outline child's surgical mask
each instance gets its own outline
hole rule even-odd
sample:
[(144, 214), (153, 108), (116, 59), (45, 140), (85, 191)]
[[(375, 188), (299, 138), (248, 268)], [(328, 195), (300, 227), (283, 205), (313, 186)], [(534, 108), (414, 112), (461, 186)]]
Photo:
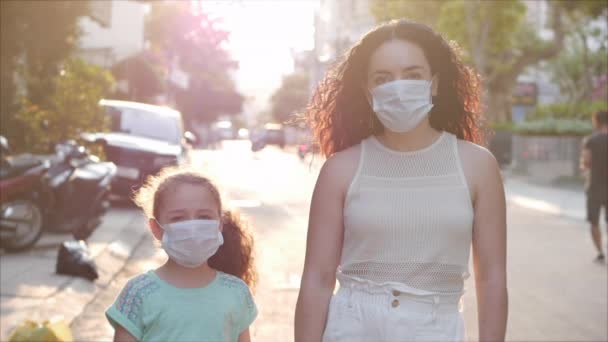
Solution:
[(189, 220), (163, 225), (157, 222), (164, 231), (161, 243), (163, 248), (172, 260), (184, 267), (195, 268), (205, 263), (209, 258), (215, 254), (224, 241), (220, 229), (220, 221), (216, 220)]
[(391, 131), (401, 133), (409, 131), (416, 127), (428, 114), (433, 107), (431, 91), (432, 82), (425, 80), (397, 80), (377, 86), (371, 90), (372, 100), (372, 107), (378, 118), (384, 126)]

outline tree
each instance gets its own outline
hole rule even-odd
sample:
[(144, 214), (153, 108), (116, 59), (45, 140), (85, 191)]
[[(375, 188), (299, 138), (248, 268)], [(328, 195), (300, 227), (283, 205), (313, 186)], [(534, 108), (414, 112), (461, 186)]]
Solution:
[(113, 66), (111, 70), (114, 77), (118, 82), (126, 81), (129, 87), (125, 90), (119, 89), (113, 97), (126, 100), (140, 102), (149, 103), (154, 102), (154, 97), (159, 94), (165, 89), (162, 77), (162, 71), (155, 65), (152, 55), (142, 52), (121, 61)]
[(19, 104), (17, 93), (19, 80), (23, 83), (23, 87), (32, 103), (43, 106), (48, 104), (53, 93), (54, 81), (62, 66), (62, 62), (69, 56), (76, 46), (79, 34), (77, 22), (78, 18), (88, 14), (89, 6), (88, 2), (82, 1), (20, 1), (2, 0), (0, 4), (0, 34), (1, 38), (0, 47), (0, 77), (1, 87), (0, 110), (0, 130), (4, 135), (21, 129), (15, 119), (14, 113), (18, 110)]
[(244, 97), (237, 92), (234, 82), (230, 76), (230, 72), (238, 66), (225, 49), (225, 45), (228, 39), (228, 33), (218, 28), (218, 22), (203, 12), (201, 7), (193, 6), (193, 2), (153, 2), (151, 12), (146, 27), (146, 33), (150, 41), (152, 52), (156, 55), (167, 78), (177, 67), (185, 72), (189, 77), (188, 86), (184, 89), (172, 85), (168, 89), (187, 121), (209, 122), (215, 120), (219, 114), (236, 114), (241, 112)]
[(510, 121), (511, 113), (511, 94), (519, 76), (529, 67), (556, 56), (563, 49), (565, 34), (564, 21), (566, 16), (580, 15), (586, 18), (593, 18), (603, 14), (608, 6), (604, 1), (585, 0), (573, 2), (547, 1), (549, 24), (554, 36), (548, 40), (541, 39), (537, 31), (525, 19), (527, 9), (523, 2), (515, 0), (503, 1), (459, 0), (432, 2), (436, 12), (425, 12), (423, 8), (407, 0), (387, 2), (393, 6), (393, 11), (389, 12), (383, 1), (377, 0), (372, 3), (372, 11), (378, 20), (390, 18), (410, 17), (418, 19), (434, 27), (451, 39), (455, 40), (462, 46), (466, 59), (475, 66), (482, 78), (486, 91), (482, 97), (490, 120), (496, 122)]
[[(46, 105), (42, 106), (25, 99), (21, 109), (16, 116), (22, 130), (11, 133), (10, 139), (19, 134), (22, 138), (23, 144), (17, 144), (17, 150), (26, 150), (30, 152), (45, 152), (48, 148), (49, 144), (68, 139), (78, 139), (79, 132), (94, 131), (102, 131), (108, 128), (107, 117), (99, 107), (98, 103), (108, 92), (113, 84), (112, 74), (98, 67), (77, 59), (70, 59), (65, 64), (59, 75), (53, 81), (53, 91), (50, 95)], [(47, 123), (47, 127), (43, 129), (43, 122)]]
[(295, 113), (305, 108), (308, 101), (309, 87), (309, 79), (307, 74), (303, 73), (294, 73), (283, 77), (281, 86), (274, 93), (271, 98), (272, 109), (271, 110), (272, 116), (277, 122), (284, 123), (288, 123)]
[(371, 11), (377, 21), (382, 22), (397, 18), (405, 17), (413, 21), (426, 23), (433, 26), (438, 22), (440, 12), (445, 0), (419, 0), (397, 1), (389, 1), (373, 0), (371, 4)]
[[(568, 30), (564, 51), (554, 59), (546, 63), (546, 69), (551, 73), (554, 82), (559, 85), (561, 93), (566, 96), (566, 102), (575, 103), (592, 100), (592, 95), (601, 77), (605, 77), (608, 73), (608, 48), (607, 44), (608, 38), (608, 31), (604, 22), (600, 23), (587, 20), (580, 12), (572, 15), (566, 23)], [(583, 13), (593, 13), (593, 8), (586, 8)], [(599, 41), (599, 46), (591, 43)]]

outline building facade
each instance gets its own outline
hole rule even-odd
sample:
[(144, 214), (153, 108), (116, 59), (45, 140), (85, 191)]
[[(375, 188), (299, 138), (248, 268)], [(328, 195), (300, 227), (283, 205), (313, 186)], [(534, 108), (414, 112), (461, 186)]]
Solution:
[(86, 61), (104, 68), (108, 69), (115, 64), (144, 50), (145, 46), (144, 30), (145, 26), (145, 17), (149, 6), (139, 1), (129, 0), (90, 0), (91, 15), (80, 19), (80, 26), (82, 33), (79, 43), (77, 55)]

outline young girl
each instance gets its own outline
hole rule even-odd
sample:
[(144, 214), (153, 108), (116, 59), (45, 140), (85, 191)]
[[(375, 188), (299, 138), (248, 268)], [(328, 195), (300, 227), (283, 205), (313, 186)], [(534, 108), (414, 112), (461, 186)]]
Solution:
[(168, 255), (166, 263), (157, 269), (137, 276), (129, 280), (115, 302), (106, 312), (107, 318), (115, 329), (114, 341), (228, 341), (241, 342), (250, 341), (249, 327), (257, 316), (257, 310), (248, 287), (254, 285), (256, 276), (253, 265), (252, 248), (252, 238), (235, 216), (229, 213), (223, 213), (221, 199), (217, 188), (206, 178), (195, 171), (173, 168), (162, 170), (159, 175), (149, 178), (144, 186), (136, 194), (135, 201), (144, 211), (149, 219), (150, 230)]

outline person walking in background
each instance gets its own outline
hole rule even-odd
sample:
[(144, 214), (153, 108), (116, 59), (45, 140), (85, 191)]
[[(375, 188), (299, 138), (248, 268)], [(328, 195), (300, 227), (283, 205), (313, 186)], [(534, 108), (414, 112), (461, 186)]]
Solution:
[(591, 226), (591, 233), (592, 239), (598, 253), (596, 261), (601, 262), (605, 260), (605, 255), (602, 248), (602, 236), (599, 225), (601, 208), (604, 207), (604, 217), (608, 228), (608, 111), (597, 111), (593, 117), (593, 123), (596, 130), (593, 134), (585, 139), (583, 143), (583, 149), (581, 155), (581, 169), (585, 171), (588, 170), (588, 175), (586, 183), (587, 209), (587, 219)]
[[(469, 272), (469, 255), (472, 246), (479, 315), (479, 337), (481, 341), (502, 341), (505, 337), (507, 314), (506, 253), (506, 215), (504, 189), (498, 164), (489, 151), (475, 144), (482, 139), (479, 127), (480, 95), (479, 79), (473, 70), (465, 65), (455, 47), (428, 26), (405, 20), (399, 20), (382, 25), (367, 34), (346, 53), (344, 60), (329, 71), (318, 87), (306, 113), (322, 152), (328, 158), (321, 170), (312, 198), (304, 269), (295, 318), (295, 342), (346, 341), (461, 341), (465, 339), (463, 317), (459, 306)], [(336, 279), (340, 282), (340, 289), (333, 295)]]
[(157, 269), (137, 276), (128, 281), (113, 305), (107, 310), (106, 315), (115, 330), (115, 341), (214, 341), (246, 342), (250, 341), (249, 327), (257, 315), (257, 310), (248, 286), (253, 286), (256, 278), (252, 254), (252, 238), (237, 217), (228, 212), (223, 212), (220, 195), (216, 187), (206, 178), (196, 171), (177, 168), (170, 168), (162, 170), (159, 175), (149, 178), (144, 186), (138, 190), (134, 200), (144, 211), (149, 220), (149, 228), (169, 257), (166, 263)]

